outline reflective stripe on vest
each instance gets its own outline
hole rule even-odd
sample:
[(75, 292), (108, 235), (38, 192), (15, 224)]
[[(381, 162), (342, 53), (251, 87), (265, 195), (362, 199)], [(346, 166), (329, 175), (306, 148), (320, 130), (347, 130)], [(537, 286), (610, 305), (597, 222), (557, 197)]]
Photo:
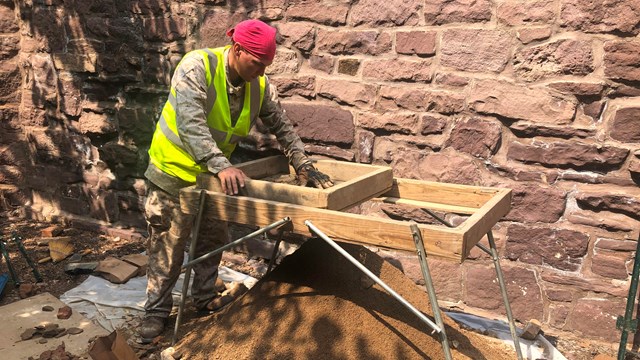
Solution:
[[(201, 56), (205, 69), (207, 90), (205, 104), (205, 112), (210, 133), (221, 151), (229, 158), (236, 146), (237, 142), (246, 136), (258, 117), (264, 96), (266, 82), (263, 76), (245, 84), (245, 92), (242, 104), (242, 110), (234, 126), (231, 126), (231, 115), (227, 96), (217, 97), (217, 94), (227, 94), (227, 85), (225, 68), (223, 65), (225, 48), (195, 50), (186, 56)], [(197, 164), (184, 147), (177, 130), (176, 117), (177, 101), (175, 89), (172, 87), (157, 125), (149, 152), (151, 162), (165, 172), (189, 182), (193, 183), (197, 174), (206, 171), (206, 164)]]

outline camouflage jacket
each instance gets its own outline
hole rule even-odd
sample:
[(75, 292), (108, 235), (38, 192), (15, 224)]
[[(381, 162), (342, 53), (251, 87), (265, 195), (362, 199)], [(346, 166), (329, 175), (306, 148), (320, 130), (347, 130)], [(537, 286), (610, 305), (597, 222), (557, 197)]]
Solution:
[[(180, 138), (187, 151), (197, 163), (206, 164), (208, 171), (214, 174), (232, 165), (216, 144), (209, 131), (206, 119), (204, 104), (200, 99), (206, 99), (206, 80), (204, 63), (198, 56), (185, 56), (174, 73), (171, 83), (176, 92), (183, 95), (178, 97), (177, 106), (181, 108), (176, 118), (176, 122)], [(304, 150), (304, 145), (295, 131), (279, 101), (276, 87), (266, 79), (265, 94), (259, 116), (262, 122), (276, 138), (295, 169), (308, 160)], [(162, 171), (150, 163), (145, 175), (149, 180), (167, 192), (177, 195), (180, 188), (191, 185)], [(224, 64), (227, 77), (227, 94), (229, 99), (230, 113), (232, 119), (237, 119), (242, 109), (245, 87), (244, 82), (238, 86), (234, 86), (229, 82), (228, 51), (224, 52)]]

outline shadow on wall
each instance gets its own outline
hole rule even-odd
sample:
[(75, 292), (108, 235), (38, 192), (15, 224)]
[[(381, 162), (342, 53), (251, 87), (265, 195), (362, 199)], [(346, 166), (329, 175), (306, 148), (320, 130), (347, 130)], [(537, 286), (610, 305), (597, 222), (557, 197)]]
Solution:
[(159, 112), (166, 98), (171, 72), (184, 53), (194, 48), (198, 37), (198, 29), (206, 7), (194, 2), (178, 3), (167, 0), (118, 1), (114, 0), (34, 0), (0, 4), (6, 10), (15, 14), (15, 24), (0, 31), (13, 33), (18, 40), (12, 58), (2, 55), (0, 65), (15, 65), (12, 80), (14, 97), (1, 97), (2, 103), (11, 109), (3, 112), (3, 130), (2, 182), (8, 186), (2, 191), (5, 207), (24, 207), (25, 215), (49, 218), (60, 213), (71, 213), (124, 224), (142, 225), (140, 211), (145, 189), (143, 175), (148, 159), (146, 154)]
[(144, 227), (141, 212), (145, 188), (143, 174), (148, 162), (147, 152), (158, 116), (165, 101), (172, 71), (185, 53), (200, 46), (220, 46), (227, 42), (224, 33), (233, 23), (262, 13), (263, 1), (211, 1), (203, 5), (201, 1), (178, 2), (167, 0), (14, 0), (14, 4), (2, 2), (3, 12), (15, 17), (15, 23), (0, 32), (12, 32), (17, 40), (12, 58), (0, 57), (0, 64), (12, 64), (15, 70), (7, 76), (14, 97), (0, 100), (10, 106), (12, 112), (3, 112), (4, 116), (15, 120), (3, 122), (5, 129), (2, 139), (6, 147), (2, 157), (2, 179), (7, 188), (2, 191), (4, 208), (21, 207), (27, 216), (48, 219), (58, 214), (71, 213), (119, 224)]

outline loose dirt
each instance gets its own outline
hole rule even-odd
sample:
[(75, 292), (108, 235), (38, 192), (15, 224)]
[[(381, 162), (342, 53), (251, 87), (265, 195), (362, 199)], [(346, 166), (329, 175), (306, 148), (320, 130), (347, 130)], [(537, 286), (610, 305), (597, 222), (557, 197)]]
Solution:
[[(265, 277), (246, 294), (220, 313), (191, 320), (181, 330), (185, 333), (177, 349), (188, 359), (369, 359), (440, 359), (444, 358), (438, 337), (427, 326), (378, 285), (369, 280), (358, 269), (320, 239), (311, 239), (293, 254), (285, 258), (277, 268)], [(374, 253), (361, 246), (340, 244), (351, 254), (404, 298), (429, 317), (432, 313), (427, 294), (397, 269)], [(515, 352), (499, 341), (463, 329), (446, 317), (446, 329), (450, 342), (458, 347), (452, 351), (454, 359), (514, 359)]]

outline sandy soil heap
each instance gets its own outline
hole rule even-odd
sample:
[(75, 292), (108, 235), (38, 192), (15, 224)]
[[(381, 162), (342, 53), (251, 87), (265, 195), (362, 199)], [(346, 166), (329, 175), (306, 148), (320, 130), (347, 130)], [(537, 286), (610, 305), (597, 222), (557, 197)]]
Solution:
[[(431, 329), (384, 290), (372, 282), (353, 265), (320, 239), (311, 239), (293, 254), (285, 258), (279, 266), (266, 276), (246, 294), (220, 313), (192, 320), (180, 330), (185, 334), (177, 346), (187, 359), (442, 359), (443, 353), (437, 335), (431, 335)], [(399, 270), (374, 253), (361, 246), (341, 244), (346, 250), (409, 302), (430, 317), (432, 313), (427, 295)], [(499, 341), (462, 329), (450, 319), (446, 318), (446, 329), (450, 342), (456, 341), (459, 345), (453, 352), (454, 359), (514, 359), (515, 352)]]

